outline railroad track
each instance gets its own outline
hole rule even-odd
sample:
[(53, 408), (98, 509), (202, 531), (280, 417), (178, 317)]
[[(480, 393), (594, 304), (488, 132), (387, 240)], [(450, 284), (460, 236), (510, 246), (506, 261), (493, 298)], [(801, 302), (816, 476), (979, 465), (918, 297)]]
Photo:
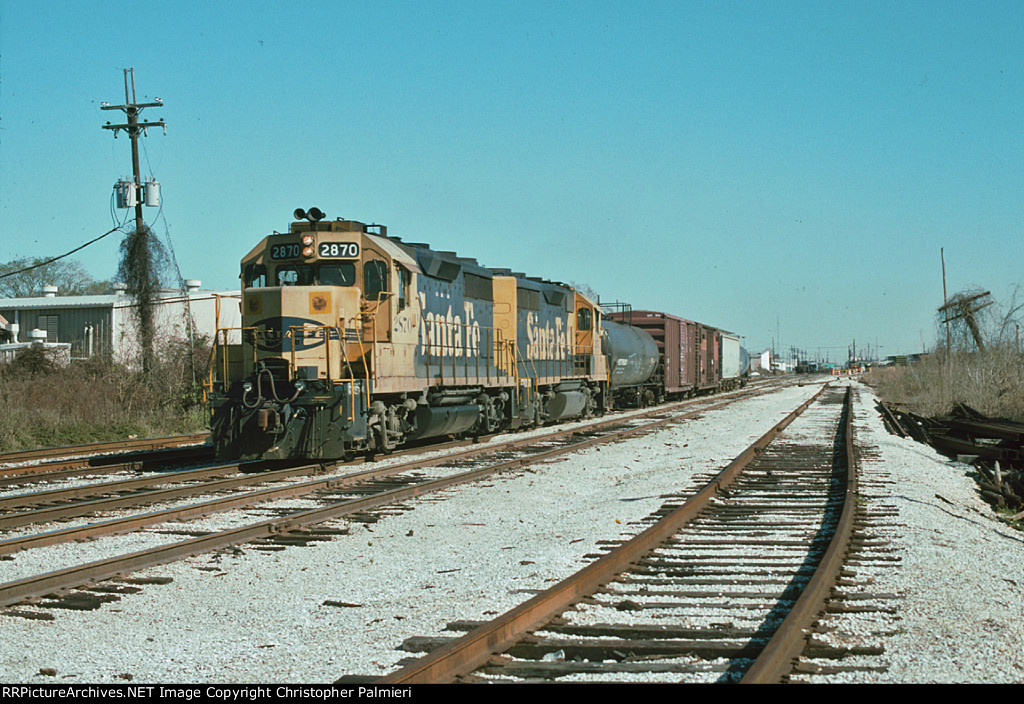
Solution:
[(143, 471), (160, 471), (169, 466), (207, 461), (213, 458), (213, 448), (209, 445), (202, 444), (149, 450), (131, 450), (116, 453), (42, 461), (30, 464), (22, 463), (4, 466), (0, 466), (0, 487), (15, 485), (19, 486), (107, 474), (128, 473)]
[[(266, 550), (333, 537), (339, 530), (317, 526), (340, 517), (360, 517), (411, 498), (576, 451), (601, 442), (611, 442), (632, 434), (647, 432), (668, 423), (677, 422), (750, 395), (737, 394), (658, 408), (647, 413), (597, 422), (582, 428), (560, 429), (538, 437), (517, 438), (508, 442), (473, 445), (447, 455), (409, 461), (354, 472), (341, 467), (343, 474), (327, 476), (281, 488), (271, 488), (175, 508), (98, 522), (39, 534), (16, 536), (0, 542), (0, 554), (9, 559), (26, 549), (136, 530), (144, 526), (254, 505), (287, 496), (294, 500), (288, 509), (265, 508), (276, 517), (221, 531), (208, 532), (171, 529), (150, 536), (160, 544), (139, 551), (95, 560), (41, 574), (32, 574), (0, 585), (0, 607), (83, 586), (96, 590), (95, 583), (124, 575), (142, 568), (250, 542)], [(182, 532), (192, 535), (187, 539), (168, 543), (168, 536), (179, 537)], [(295, 499), (301, 498), (308, 506), (296, 506)], [(78, 598), (71, 594), (60, 599)]]
[[(719, 681), (776, 682), (787, 678), (801, 654), (817, 659), (878, 653), (857, 646), (808, 648), (807, 634), (837, 584), (855, 527), (857, 481), (855, 471), (849, 391), (827, 388), (793, 412), (698, 490), (664, 507), (656, 521), (639, 535), (611, 549), (581, 571), (489, 623), (459, 622), (448, 628), (467, 632), (462, 638), (426, 636), (406, 640), (405, 650), (429, 653), (376, 682), (384, 684), (435, 682), (509, 681), (596, 678), (602, 681)], [(356, 676), (338, 681), (369, 681)]]
[(206, 443), (210, 437), (208, 432), (155, 438), (102, 442), (0, 453), (0, 464), (38, 462), (60, 458), (94, 456), (106, 454), (120, 454), (158, 450)]
[(305, 475), (318, 474), (324, 472), (323, 465), (301, 465), (283, 469), (261, 471), (246, 466), (261, 463), (232, 463), (190, 470), (168, 471), (125, 480), (4, 496), (0, 497), (0, 530), (10, 530), (17, 527), (51, 523), (57, 520), (88, 516), (117, 509), (138, 507), (201, 495), (215, 494), (241, 488), (247, 488)]

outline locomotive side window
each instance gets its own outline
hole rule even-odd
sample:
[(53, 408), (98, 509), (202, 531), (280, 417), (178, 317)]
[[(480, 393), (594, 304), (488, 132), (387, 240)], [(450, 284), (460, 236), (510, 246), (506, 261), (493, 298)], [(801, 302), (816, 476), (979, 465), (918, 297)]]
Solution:
[(243, 271), (243, 278), (245, 287), (262, 287), (266, 286), (267, 278), (267, 269), (265, 265), (261, 264), (248, 264)]
[(287, 286), (300, 285), (304, 286), (311, 285), (313, 281), (313, 270), (311, 265), (304, 264), (280, 266), (276, 269), (276, 278), (278, 286)]
[(409, 271), (398, 264), (397, 268), (398, 274), (398, 311), (403, 310), (408, 304), (409, 291), (411, 283), (411, 275)]
[(466, 273), (464, 278), (465, 286), (465, 296), (487, 301), (493, 301), (493, 284), (491, 279), (470, 273)]
[(363, 280), (364, 298), (371, 300), (377, 300), (382, 292), (388, 291), (388, 267), (385, 261), (378, 260), (369, 260), (364, 263)]
[(321, 264), (318, 271), (318, 283), (322, 285), (343, 286), (351, 286), (355, 284), (356, 276), (356, 271), (355, 264), (351, 262), (339, 263)]
[(592, 313), (590, 308), (582, 307), (577, 312), (577, 330), (582, 331), (587, 331), (591, 329), (592, 323)]
[(540, 292), (531, 289), (517, 288), (517, 304), (520, 309), (540, 310)]

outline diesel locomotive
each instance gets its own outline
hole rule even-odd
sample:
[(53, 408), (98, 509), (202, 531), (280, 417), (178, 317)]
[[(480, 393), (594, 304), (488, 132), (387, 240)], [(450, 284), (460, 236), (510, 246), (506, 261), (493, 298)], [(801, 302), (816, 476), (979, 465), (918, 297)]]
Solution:
[(207, 395), (212, 437), (218, 458), (337, 458), (362, 450), (385, 453), (412, 439), (519, 428), (592, 414), (610, 405), (608, 358), (602, 345), (600, 310), (596, 302), (567, 285), (482, 266), (473, 260), (388, 236), (385, 227), (346, 220), (323, 221), (323, 212), (297, 210), (288, 231), (267, 236), (241, 261), (242, 329), (218, 331)]
[(598, 303), (571, 286), (501, 269), (483, 267), (475, 260), (387, 235), (387, 227), (340, 219), (327, 222), (319, 209), (297, 210), (287, 232), (267, 235), (241, 262), (242, 328), (218, 330), (206, 393), (212, 439), (219, 459), (334, 459), (362, 451), (384, 454), (409, 441), (441, 436), (492, 433), (589, 416), (619, 405), (645, 405), (667, 396), (662, 368), (666, 352), (647, 331), (603, 316)]

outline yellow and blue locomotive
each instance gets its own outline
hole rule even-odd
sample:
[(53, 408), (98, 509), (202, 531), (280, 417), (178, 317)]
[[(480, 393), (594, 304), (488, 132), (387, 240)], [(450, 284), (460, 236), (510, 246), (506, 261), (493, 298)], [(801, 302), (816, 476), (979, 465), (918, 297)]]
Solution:
[(608, 360), (602, 350), (601, 317), (597, 304), (569, 286), (482, 266), (474, 260), (387, 236), (386, 227), (345, 220), (325, 221), (323, 213), (316, 208), (297, 211), (287, 233), (269, 234), (242, 261), (242, 329), (218, 330), (208, 394), (212, 438), (219, 458), (339, 458), (361, 450), (385, 453), (406, 442), (423, 438), (511, 429), (589, 415), (610, 405)]

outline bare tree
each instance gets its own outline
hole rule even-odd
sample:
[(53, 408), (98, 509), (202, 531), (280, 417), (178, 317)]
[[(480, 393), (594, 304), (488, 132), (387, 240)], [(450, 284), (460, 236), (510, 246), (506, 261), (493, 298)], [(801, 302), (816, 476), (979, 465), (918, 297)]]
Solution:
[(599, 296), (595, 290), (588, 284), (584, 283), (570, 282), (570, 285), (578, 292), (596, 302), (599, 301)]
[(104, 293), (110, 290), (110, 281), (96, 281), (77, 260), (69, 259), (54, 261), (44, 264), (49, 258), (44, 257), (35, 259), (23, 258), (0, 264), (0, 297), (30, 297), (42, 295), (42, 287), (49, 285), (58, 286), (62, 295), (86, 295)]
[(998, 342), (1012, 342), (1019, 347), (1020, 328), (1024, 326), (1024, 289), (1019, 283), (1013, 289), (1008, 302), (1005, 306), (997, 306), (1002, 314), (998, 324), (997, 338)]

